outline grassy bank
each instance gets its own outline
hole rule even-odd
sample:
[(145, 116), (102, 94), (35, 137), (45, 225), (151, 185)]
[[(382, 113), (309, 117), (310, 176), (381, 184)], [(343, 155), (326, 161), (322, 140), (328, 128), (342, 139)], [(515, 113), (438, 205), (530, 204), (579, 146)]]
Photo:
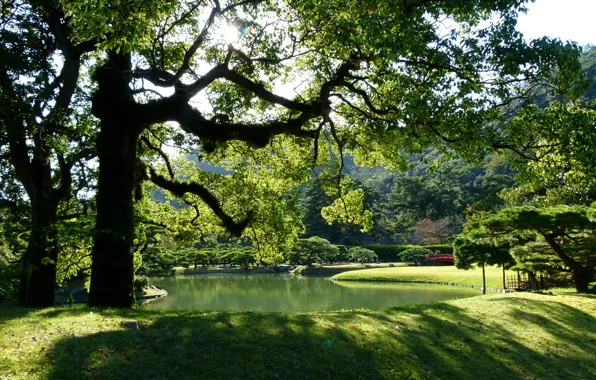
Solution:
[[(10, 379), (105, 379), (264, 378), (354, 378), (369, 379), (382, 378), (463, 379), (481, 376), (486, 379), (527, 378), (553, 379), (596, 378), (596, 298), (573, 296), (545, 296), (533, 294), (495, 294), (441, 303), (372, 311), (366, 310), (300, 314), (233, 312), (158, 312), (143, 310), (93, 310), (83, 307), (36, 310), (0, 308), (0, 375)], [(143, 322), (147, 327), (138, 331), (124, 329), (119, 322), (130, 318)]]
[[(353, 271), (338, 274), (332, 277), (333, 280), (350, 281), (414, 281), (447, 282), (466, 285), (482, 286), (482, 269), (460, 270), (453, 266), (422, 266), (420, 267), (403, 267), (372, 269)], [(486, 267), (486, 282), (488, 288), (503, 289), (502, 274), (502, 269), (495, 267)], [(507, 271), (506, 275), (514, 275), (517, 273)]]
[(407, 266), (409, 263), (403, 263), (368, 263), (362, 264), (358, 263), (354, 263), (331, 265), (319, 265), (315, 267), (309, 266), (303, 266), (305, 269), (297, 271), (302, 275), (326, 275), (330, 276), (335, 275), (349, 271), (362, 270), (366, 269), (379, 268), (402, 267)]

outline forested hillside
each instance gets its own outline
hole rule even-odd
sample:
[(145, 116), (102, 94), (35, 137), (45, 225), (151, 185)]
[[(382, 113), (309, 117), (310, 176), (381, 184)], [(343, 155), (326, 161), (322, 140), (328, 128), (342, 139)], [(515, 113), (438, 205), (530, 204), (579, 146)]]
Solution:
[(502, 156), (494, 155), (477, 165), (469, 164), (458, 158), (441, 162), (442, 156), (436, 151), (430, 150), (420, 154), (410, 155), (407, 160), (409, 169), (404, 172), (391, 172), (381, 167), (358, 167), (350, 156), (345, 159), (345, 170), (358, 182), (358, 186), (364, 190), (364, 203), (366, 209), (372, 211), (374, 224), (371, 232), (362, 232), (358, 226), (347, 224), (328, 224), (321, 215), (321, 209), (330, 203), (332, 197), (325, 194), (324, 187), (324, 180), (315, 176), (312, 184), (305, 189), (302, 201), (303, 219), (306, 229), (305, 236), (321, 236), (336, 244), (355, 245), (371, 243), (396, 243), (437, 244), (447, 242), (449, 236), (460, 232), (467, 212), (478, 211), (489, 211), (497, 209), (505, 203), (498, 195), (500, 191), (515, 184), (515, 172)]

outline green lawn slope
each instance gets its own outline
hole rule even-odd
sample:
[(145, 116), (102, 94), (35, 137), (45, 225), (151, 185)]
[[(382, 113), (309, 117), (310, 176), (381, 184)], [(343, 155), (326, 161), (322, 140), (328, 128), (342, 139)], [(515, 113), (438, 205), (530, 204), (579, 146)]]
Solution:
[[(95, 310), (82, 307), (35, 310), (30, 309), (0, 308), (0, 377), (11, 379), (326, 379), (373, 379), (402, 378), (425, 379), (592, 379), (596, 378), (596, 298), (587, 296), (520, 294), (493, 294), (433, 304), (372, 311), (364, 310), (299, 314), (237, 312), (163, 312), (143, 310)], [(127, 330), (119, 323), (124, 319), (136, 319), (146, 327), (140, 330)]]
[[(443, 282), (466, 285), (478, 286), (482, 286), (482, 272), (480, 268), (469, 270), (462, 270), (458, 269), (454, 266), (420, 266), (418, 267), (403, 267), (371, 269), (351, 271), (338, 274), (332, 277), (332, 280), (345, 281), (392, 281), (405, 282), (412, 281)], [(502, 272), (502, 268), (492, 267), (486, 267), (486, 276), (487, 288), (503, 289)], [(505, 275), (516, 275), (516, 272), (507, 271)]]

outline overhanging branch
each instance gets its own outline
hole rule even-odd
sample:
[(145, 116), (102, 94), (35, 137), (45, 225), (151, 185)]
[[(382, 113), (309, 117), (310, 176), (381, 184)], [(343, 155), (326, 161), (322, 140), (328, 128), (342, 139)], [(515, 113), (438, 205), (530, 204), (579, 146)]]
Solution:
[(233, 235), (239, 237), (252, 219), (252, 212), (249, 212), (246, 218), (238, 222), (234, 221), (232, 217), (225, 213), (221, 207), (219, 200), (209, 192), (210, 191), (200, 184), (190, 182), (186, 183), (175, 180), (170, 180), (158, 174), (150, 167), (150, 180), (156, 185), (164, 189), (169, 191), (176, 196), (181, 197), (188, 193), (194, 194), (200, 197), (203, 202), (211, 209), (220, 220), (228, 231)]

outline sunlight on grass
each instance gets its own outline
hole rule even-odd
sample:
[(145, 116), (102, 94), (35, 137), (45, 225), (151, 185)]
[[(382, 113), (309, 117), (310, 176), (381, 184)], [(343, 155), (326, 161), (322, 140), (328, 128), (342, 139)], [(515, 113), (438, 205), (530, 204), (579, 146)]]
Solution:
[[(524, 294), (496, 294), (426, 305), (401, 307), (376, 311), (363, 310), (301, 314), (234, 312), (204, 313), (198, 312), (131, 310), (94, 310), (84, 307), (36, 310), (0, 308), (0, 375), (11, 379), (158, 378), (163, 379), (206, 378), (430, 378), (460, 379), (473, 378), (480, 374), (489, 378), (596, 378), (596, 317), (596, 300), (590, 297), (551, 296)], [(136, 319), (146, 328), (136, 331), (124, 329), (119, 323), (124, 319)]]
[[(458, 269), (454, 266), (422, 266), (418, 267), (405, 267), (389, 268), (371, 269), (352, 271), (339, 274), (332, 277), (333, 280), (350, 281), (416, 281), (443, 282), (466, 285), (482, 286), (482, 273), (481, 269), (463, 270)], [(503, 289), (502, 269), (495, 267), (486, 267), (486, 282), (488, 288)], [(516, 275), (516, 272), (506, 271), (506, 275)]]

